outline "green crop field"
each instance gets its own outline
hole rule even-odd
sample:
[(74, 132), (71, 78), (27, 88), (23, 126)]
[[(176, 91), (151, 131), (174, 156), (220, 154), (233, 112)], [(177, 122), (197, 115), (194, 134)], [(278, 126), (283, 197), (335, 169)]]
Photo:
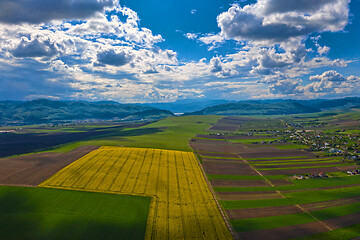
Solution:
[(82, 239), (86, 240), (95, 239), (144, 239), (146, 225), (150, 202), (150, 198), (124, 195), (86, 192), (40, 188), (32, 188), (0, 186), (0, 239), (12, 240), (29, 239), (29, 240), (68, 239)]
[(192, 151), (188, 144), (189, 138), (193, 137), (197, 134), (205, 133), (208, 128), (219, 120), (222, 116), (186, 116), (182, 117), (169, 117), (147, 125), (142, 127), (134, 128), (120, 129), (106, 135), (90, 138), (84, 141), (79, 141), (74, 143), (66, 144), (55, 149), (56, 152), (67, 152), (84, 145), (113, 146), (118, 146), (137, 147), (162, 149), (188, 151)]

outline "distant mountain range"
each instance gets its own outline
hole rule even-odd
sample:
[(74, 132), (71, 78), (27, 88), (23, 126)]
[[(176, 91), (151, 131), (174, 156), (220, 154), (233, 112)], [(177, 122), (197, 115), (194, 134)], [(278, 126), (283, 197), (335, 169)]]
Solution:
[(320, 112), (326, 110), (332, 110), (349, 108), (353, 108), (360, 105), (360, 98), (354, 97), (352, 98), (335, 99), (329, 100), (324, 99), (306, 100), (285, 100), (281, 99), (269, 100), (255, 100), (243, 101), (221, 104), (207, 107), (201, 110), (192, 112), (186, 115), (280, 115), (308, 113)]
[(130, 121), (139, 120), (154, 120), (175, 115), (172, 113), (185, 113), (185, 115), (270, 115), (296, 114), (320, 112), (325, 110), (348, 109), (358, 109), (360, 105), (360, 98), (355, 97), (349, 98), (327, 100), (323, 99), (309, 100), (291, 100), (287, 99), (263, 100), (252, 100), (233, 102), (225, 100), (209, 100), (203, 99), (181, 100), (169, 103), (126, 104), (110, 101), (93, 102), (79, 101), (56, 101), (43, 99), (39, 99), (31, 101), (0, 101), (0, 125), (52, 123), (79, 120), (126, 120)]
[(224, 104), (208, 107), (196, 112), (189, 113), (189, 115), (284, 115), (292, 114), (309, 113), (318, 112), (321, 110), (311, 107), (302, 105), (299, 103), (293, 101), (273, 103), (269, 102), (249, 101), (242, 101), (244, 102), (230, 103)]
[(57, 101), (42, 99), (22, 102), (20, 101), (0, 101), (0, 124), (30, 124), (49, 123), (66, 121), (94, 119), (101, 120), (124, 119), (138, 120), (145, 119), (150, 120), (157, 119), (169, 116), (173, 116), (173, 113), (167, 110), (161, 110), (150, 106), (135, 104), (122, 104), (115, 102), (108, 101), (98, 102), (72, 101)]
[(217, 99), (219, 100), (213, 99), (185, 99), (183, 100), (178, 100), (174, 102), (162, 103), (148, 103), (144, 105), (146, 105), (161, 109), (168, 110), (174, 113), (179, 113), (192, 112), (200, 110), (210, 106), (221, 104), (230, 103), (230, 102), (234, 102), (236, 101), (232, 101)]

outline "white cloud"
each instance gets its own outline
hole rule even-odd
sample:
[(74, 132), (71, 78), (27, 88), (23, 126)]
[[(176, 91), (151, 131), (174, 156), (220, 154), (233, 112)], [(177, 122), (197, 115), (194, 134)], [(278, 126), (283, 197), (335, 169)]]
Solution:
[(348, 23), (349, 9), (349, 0), (321, 0), (317, 1), (303, 0), (292, 2), (281, 0), (259, 0), (258, 2), (242, 7), (234, 5), (225, 12), (219, 15), (217, 19), (222, 35), (228, 39), (254, 41), (282, 42), (290, 39), (307, 35), (314, 32), (322, 32), (329, 31), (333, 32), (343, 30)]
[(305, 82), (299, 79), (288, 79), (277, 81), (269, 86), (269, 91), (270, 95), (273, 94), (278, 97), (288, 96), (304, 98), (328, 97), (339, 96), (345, 96), (357, 94), (360, 90), (360, 78), (356, 76), (350, 76), (346, 77), (337, 72), (333, 70), (329, 70), (319, 75), (314, 75), (309, 77), (310, 83), (306, 82), (305, 84), (301, 84)]
[(30, 40), (25, 37), (22, 37), (19, 43), (15, 48), (11, 50), (12, 55), (16, 57), (22, 58), (23, 57), (52, 57), (57, 54), (60, 50), (61, 46), (59, 46), (55, 43), (54, 43), (49, 39), (45, 39), (41, 40), (37, 38)]
[(113, 7), (117, 4), (112, 0), (58, 0), (54, 1), (44, 0), (0, 0), (0, 21), (8, 24), (29, 23), (41, 23), (53, 20), (76, 19), (83, 19), (94, 16), (98, 12), (103, 12), (105, 8)]
[(214, 34), (210, 33), (211, 34), (207, 34), (197, 39), (201, 42), (207, 45), (210, 45), (208, 49), (211, 50), (215, 49), (216, 48), (221, 46), (221, 44), (225, 42), (225, 38), (222, 35), (218, 34)]
[(195, 33), (188, 33), (184, 34), (185, 37), (191, 40), (193, 40), (197, 39), (199, 34)]
[(194, 15), (195, 13), (196, 15), (197, 10), (195, 9), (193, 9), (189, 12)]

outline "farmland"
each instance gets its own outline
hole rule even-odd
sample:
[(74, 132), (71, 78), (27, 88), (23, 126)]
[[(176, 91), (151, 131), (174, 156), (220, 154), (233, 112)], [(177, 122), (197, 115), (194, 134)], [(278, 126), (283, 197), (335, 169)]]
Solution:
[(188, 152), (138, 148), (101, 147), (58, 172), (39, 186), (44, 187), (126, 194), (152, 197), (152, 202), (148, 219), (146, 234), (146, 239), (171, 239), (176, 238), (199, 239), (232, 239), (231, 235), (205, 181), (200, 168), (194, 155)]
[(73, 191), (44, 188), (10, 187), (6, 186), (0, 186), (0, 239), (27, 239), (31, 240), (66, 239), (143, 239), (145, 234), (146, 224), (149, 207), (151, 199), (144, 197)]
[[(184, 238), (211, 239), (290, 239), (294, 238), (337, 239), (341, 236), (349, 236), (346, 240), (360, 235), (356, 226), (359, 226), (360, 175), (350, 176), (345, 172), (359, 168), (354, 161), (349, 161), (343, 155), (307, 150), (306, 144), (289, 140), (288, 136), (307, 129), (305, 122), (311, 122), (312, 117), (300, 118), (267, 118), (204, 116), (168, 117), (156, 122), (138, 125), (125, 125), (46, 127), (29, 126), (24, 128), (20, 134), (37, 134), (44, 135), (92, 132), (97, 134), (60, 145), (53, 145), (41, 152), (0, 159), (0, 185), (40, 186), (27, 188), (25, 192), (51, 191), (46, 199), (52, 202), (58, 202), (58, 198), (62, 198), (63, 192), (77, 194), (81, 193), (100, 194), (101, 198), (117, 198), (120, 202), (129, 197), (138, 197), (142, 211), (142, 224), (134, 224), (130, 233), (125, 230), (128, 221), (104, 220), (111, 226), (116, 226), (121, 237), (131, 233), (131, 238), (162, 239)], [(52, 229), (67, 228), (63, 222), (72, 222), (66, 207), (55, 211), (64, 217), (59, 221), (50, 214), (50, 219), (43, 217), (51, 226), (37, 226), (36, 239), (51, 235), (55, 239), (62, 234)], [(331, 126), (318, 124), (315, 131), (323, 131), (327, 134), (341, 134), (348, 139), (356, 137), (357, 131), (353, 126), (333, 125), (344, 129), (339, 132)], [(98, 222), (84, 213), (85, 217), (74, 221), (79, 230), (63, 234), (78, 235), (90, 224), (106, 227), (102, 219)], [(53, 205), (42, 202), (44, 216), (53, 211)], [(136, 215), (138, 205), (124, 205)], [(341, 124), (342, 118), (336, 115), (336, 124)], [(293, 175), (305, 177), (312, 176), (306, 179), (296, 179)], [(120, 212), (116, 216), (122, 219), (124, 213)], [(6, 189), (25, 189), (7, 186)], [(330, 177), (319, 177), (321, 173)], [(4, 223), (5, 228), (10, 228)]]
[[(246, 118), (227, 117), (211, 127), (208, 135), (203, 134), (195, 136), (189, 143), (200, 157), (206, 173), (216, 194), (232, 225), (233, 230), (237, 233), (237, 237), (241, 239), (289, 239), (294, 238), (339, 239), (340, 234), (357, 238), (360, 234), (353, 226), (360, 223), (359, 217), (360, 212), (357, 207), (360, 203), (360, 177), (340, 174), (359, 167), (353, 163), (349, 162), (338, 156), (326, 156), (321, 153), (317, 153), (301, 150), (307, 146), (295, 146), (290, 142), (283, 143), (282, 138), (275, 134), (285, 127), (276, 120), (278, 128), (269, 127), (275, 123), (270, 119), (257, 119), (253, 121)], [(299, 180), (294, 179), (293, 175), (309, 175), (317, 177)], [(336, 177), (322, 177), (326, 173), (330, 173)], [(254, 122), (258, 122), (258, 127), (254, 127)]]

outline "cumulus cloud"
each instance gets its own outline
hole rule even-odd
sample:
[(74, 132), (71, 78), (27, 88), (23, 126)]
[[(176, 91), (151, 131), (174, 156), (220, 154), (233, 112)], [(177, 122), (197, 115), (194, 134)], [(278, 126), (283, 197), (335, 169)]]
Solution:
[(229, 39), (240, 40), (282, 42), (294, 37), (305, 36), (313, 32), (336, 31), (342, 30), (348, 24), (349, 8), (349, 0), (322, 0), (316, 1), (306, 0), (294, 1), (290, 2), (285, 0), (260, 0), (256, 3), (241, 7), (235, 4), (225, 12), (219, 15), (217, 19), (222, 35)]
[(50, 40), (48, 39), (41, 41), (36, 38), (32, 40), (30, 40), (25, 37), (23, 37), (20, 42), (15, 48), (11, 50), (12, 55), (19, 58), (28, 57), (51, 57), (55, 55), (59, 52), (57, 45)]
[(264, 12), (268, 14), (273, 13), (282, 13), (296, 11), (314, 12), (320, 9), (325, 5), (333, 3), (337, 1), (338, 0), (319, 0), (315, 1), (311, 0), (299, 0), (295, 1), (281, 0), (269, 0), (267, 1), (261, 1), (261, 3), (259, 3), (263, 5)]
[(339, 73), (333, 70), (329, 70), (319, 75), (314, 75), (309, 77), (307, 84), (301, 85), (303, 81), (298, 79), (288, 79), (280, 80), (269, 85), (269, 94), (275, 94), (279, 96), (294, 96), (296, 95), (304, 97), (335, 96), (333, 95), (341, 96), (345, 96), (349, 94), (357, 94), (360, 89), (360, 78), (353, 75), (346, 77)]
[(126, 64), (130, 63), (133, 58), (133, 57), (131, 54), (124, 51), (118, 52), (116, 52), (112, 49), (101, 52), (100, 51), (97, 55), (97, 60), (98, 64), (103, 64), (115, 66), (122, 66)]
[(295, 80), (291, 80), (287, 79), (279, 81), (276, 83), (269, 86), (269, 92), (273, 94), (287, 94), (285, 95), (297, 93), (298, 91), (297, 87), (299, 86), (299, 82)]
[(301, 88), (304, 92), (309, 94), (314, 93), (322, 93), (326, 94), (333, 93), (337, 94), (344, 93), (358, 92), (360, 87), (360, 78), (353, 75), (346, 77), (335, 71), (331, 70), (327, 71), (320, 75), (311, 76), (308, 80), (313, 82)]
[(84, 19), (93, 16), (96, 12), (100, 12), (104, 10), (104, 8), (114, 6), (113, 0), (58, 0), (54, 1), (44, 0), (0, 0), (0, 22), (11, 24), (26, 23), (40, 23), (52, 20), (75, 19)]
[(347, 79), (339, 73), (333, 70), (329, 70), (331, 71), (327, 71), (320, 75), (311, 76), (309, 79), (310, 81), (317, 82), (325, 81), (328, 82), (345, 82)]
[(210, 61), (210, 68), (212, 73), (214, 73), (219, 72), (223, 70), (221, 64), (221, 60), (218, 56), (213, 58)]
[(218, 47), (220, 47), (221, 44), (225, 42), (225, 38), (221, 35), (220, 34), (216, 34), (208, 33), (210, 34), (205, 34), (205, 35), (199, 38), (199, 41), (207, 45), (210, 45), (209, 50), (212, 50)]

